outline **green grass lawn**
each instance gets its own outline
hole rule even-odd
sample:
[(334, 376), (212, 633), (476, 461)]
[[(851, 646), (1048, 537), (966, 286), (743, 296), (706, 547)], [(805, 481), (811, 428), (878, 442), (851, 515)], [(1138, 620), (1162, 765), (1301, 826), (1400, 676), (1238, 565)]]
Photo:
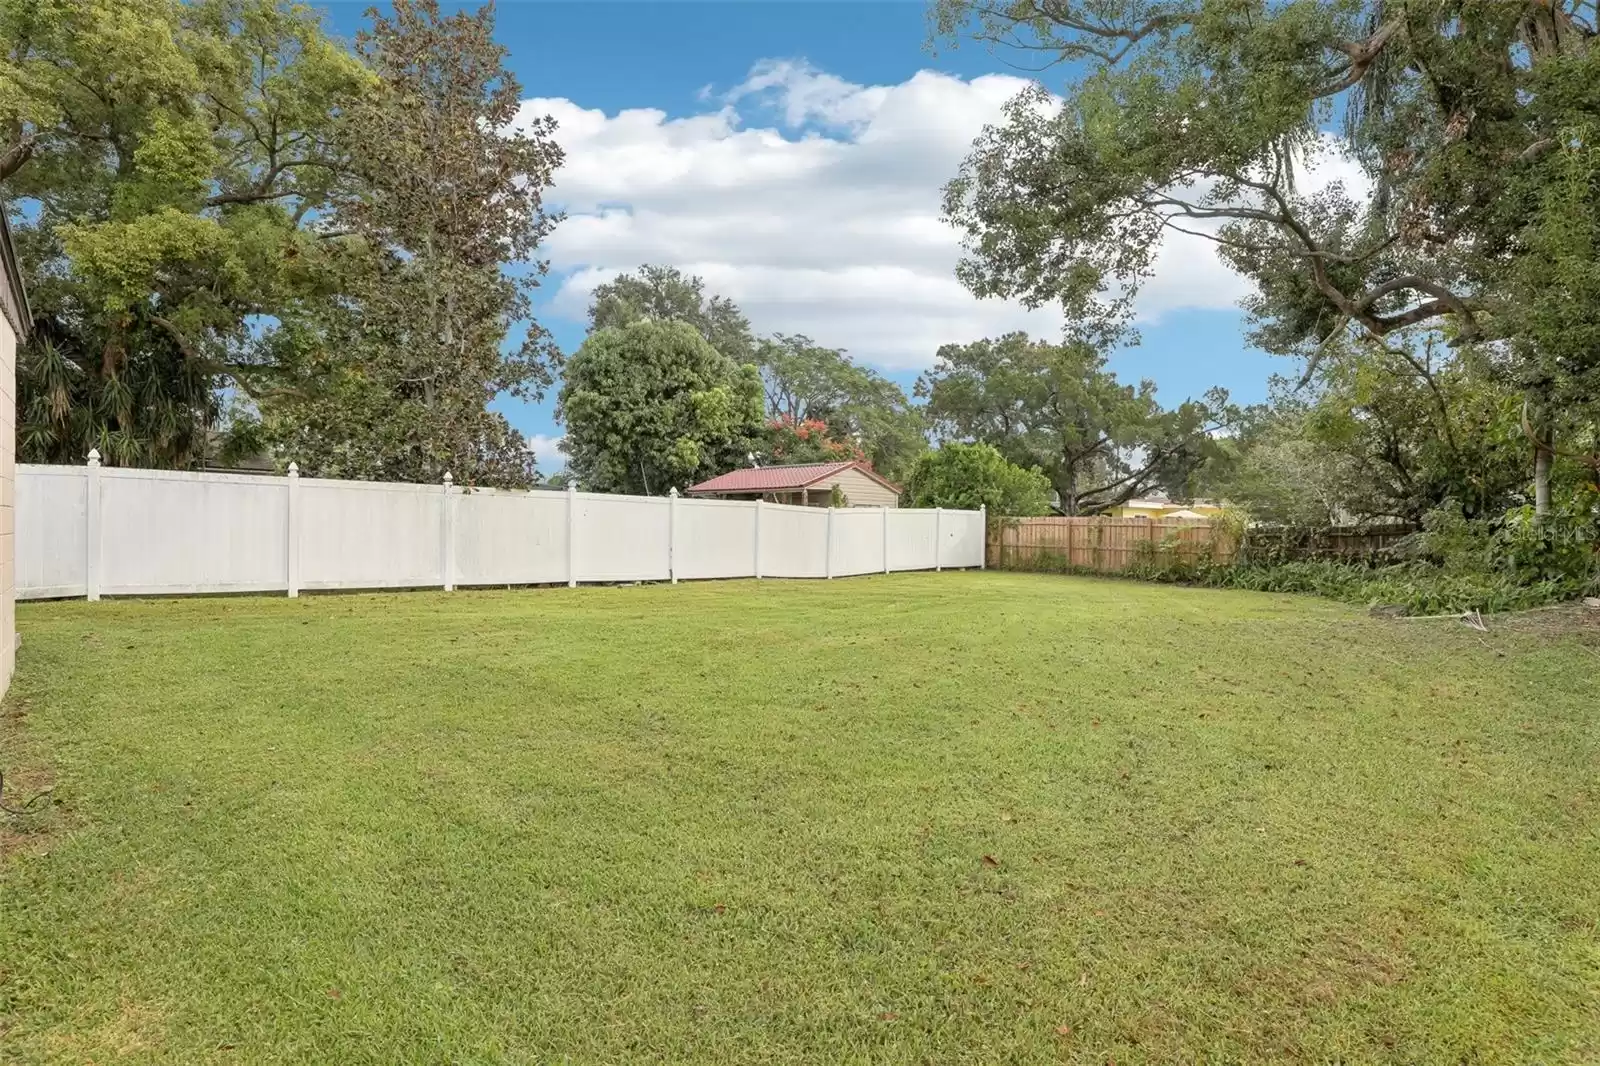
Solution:
[(1452, 622), (1388, 622), (1315, 599), (992, 572), (642, 587), (26, 605), (17, 612), (24, 642), (0, 753), (9, 778), (53, 773), (57, 806), (10, 828), (0, 887), (0, 1058), (8, 1062), (908, 1062), (1595, 1062), (1600, 1053), (1600, 658), (1594, 634), (1477, 633)]

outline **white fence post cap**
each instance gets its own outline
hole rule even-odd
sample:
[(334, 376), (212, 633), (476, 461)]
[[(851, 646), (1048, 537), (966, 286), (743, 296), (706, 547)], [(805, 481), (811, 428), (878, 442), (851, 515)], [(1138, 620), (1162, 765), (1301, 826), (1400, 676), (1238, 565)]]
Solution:
[(679, 496), (679, 493), (675, 486), (669, 489), (669, 496), (675, 498)]
[(288, 467), (288, 476), (295, 477), (299, 476), (299, 468), (297, 462), (291, 461)]
[(453, 475), (448, 471), (446, 471), (443, 476), (443, 480), (444, 484), (449, 485), (453, 483)]
[(91, 449), (87, 457), (89, 465), (99, 465), (101, 460), (101, 455), (96, 447)]

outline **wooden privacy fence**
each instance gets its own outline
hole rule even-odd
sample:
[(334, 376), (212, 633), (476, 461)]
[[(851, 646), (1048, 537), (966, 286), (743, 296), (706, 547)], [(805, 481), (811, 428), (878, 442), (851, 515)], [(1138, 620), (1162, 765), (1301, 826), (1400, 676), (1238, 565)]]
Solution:
[(989, 567), (1024, 570), (1121, 572), (1141, 565), (1178, 565), (1198, 563), (1268, 563), (1315, 559), (1371, 560), (1385, 555), (1416, 531), (1414, 526), (1343, 527), (1315, 530), (1252, 526), (1246, 530), (1242, 547), (1228, 528), (1205, 520), (1087, 517), (1040, 517), (999, 520), (989, 531), (986, 550)]
[(1142, 564), (1194, 563), (1204, 560), (1226, 563), (1234, 560), (1238, 548), (1229, 532), (1210, 522), (1178, 519), (1086, 517), (1039, 517), (998, 520), (987, 539), (988, 565), (998, 568), (1020, 570), (1084, 570), (1120, 572)]

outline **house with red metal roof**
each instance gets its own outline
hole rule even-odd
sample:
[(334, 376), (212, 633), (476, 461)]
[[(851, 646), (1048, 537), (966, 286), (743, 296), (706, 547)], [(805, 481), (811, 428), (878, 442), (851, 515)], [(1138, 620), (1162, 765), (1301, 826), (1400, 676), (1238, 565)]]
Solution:
[(688, 488), (685, 494), (692, 496), (739, 499), (763, 499), (773, 502), (828, 507), (835, 485), (839, 488), (848, 506), (897, 507), (901, 488), (872, 470), (869, 464), (858, 459), (834, 462), (753, 467), (728, 472)]

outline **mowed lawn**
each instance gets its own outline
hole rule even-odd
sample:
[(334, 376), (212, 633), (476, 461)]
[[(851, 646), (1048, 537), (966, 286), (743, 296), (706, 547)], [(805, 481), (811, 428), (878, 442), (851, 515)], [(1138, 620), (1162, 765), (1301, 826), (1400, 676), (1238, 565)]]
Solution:
[(27, 605), (18, 610), (23, 645), (0, 754), (9, 775), (54, 773), (56, 807), (9, 829), (0, 904), (0, 1058), (8, 1062), (423, 1063), (1596, 1062), (1600, 1051), (1600, 647), (1594, 636), (1472, 631), (1453, 622), (1391, 622), (1315, 599), (992, 572), (901, 575), (836, 581)]

